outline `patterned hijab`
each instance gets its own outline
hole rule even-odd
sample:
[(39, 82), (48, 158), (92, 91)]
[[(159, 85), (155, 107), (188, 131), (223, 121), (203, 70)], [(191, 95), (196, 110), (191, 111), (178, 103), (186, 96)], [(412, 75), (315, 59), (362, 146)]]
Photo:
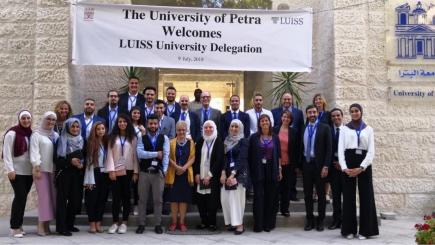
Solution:
[[(244, 138), (244, 126), (240, 120), (238, 119), (233, 119), (230, 124), (230, 128), (228, 130), (228, 135), (225, 139), (224, 143), (225, 147), (225, 152), (227, 152), (231, 150), (235, 145), (237, 145), (240, 140), (240, 139)], [(232, 135), (230, 129), (232, 124), (237, 124), (239, 128), (238, 134), (236, 135)]]

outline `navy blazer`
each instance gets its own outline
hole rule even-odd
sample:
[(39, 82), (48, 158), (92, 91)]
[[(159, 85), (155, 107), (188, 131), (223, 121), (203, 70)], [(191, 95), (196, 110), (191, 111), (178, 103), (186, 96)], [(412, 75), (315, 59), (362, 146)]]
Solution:
[(320, 116), (320, 112), (318, 118), (319, 122), (326, 124), (331, 127), (333, 123), (332, 120), (331, 115), (329, 111), (324, 111)]
[[(232, 120), (232, 113), (231, 111), (227, 111), (221, 116), (221, 120), (220, 124), (221, 128), (219, 130), (221, 138), (221, 139), (225, 139), (228, 134), (229, 127)], [(249, 115), (241, 111), (239, 111), (239, 119), (242, 123), (244, 127), (244, 136), (245, 138), (249, 138), (250, 134), (250, 120)]]
[[(193, 141), (196, 142), (198, 141), (199, 137), (201, 137), (200, 130), (200, 122), (196, 114), (190, 111), (188, 111), (190, 122), (190, 133)], [(170, 116), (175, 120), (175, 124), (179, 121), (181, 113), (181, 111), (179, 111), (174, 113)]]
[[(330, 128), (327, 124), (323, 123), (317, 123), (317, 127), (315, 137), (314, 147), (315, 161), (317, 166), (320, 167), (329, 167), (331, 163), (332, 155), (332, 138)], [(302, 151), (301, 154), (302, 158), (305, 158), (304, 154), (305, 148), (305, 147), (303, 143), (303, 136), (302, 139), (302, 143), (303, 147), (301, 147)]]
[[(128, 107), (129, 93), (127, 92), (120, 95), (118, 104), (122, 111), (129, 112)], [(140, 106), (144, 104), (145, 103), (145, 99), (143, 94), (139, 93), (138, 93), (135, 106)]]
[(179, 103), (177, 102), (175, 102), (175, 106), (174, 104), (175, 108), (174, 110), (171, 114), (171, 115), (169, 115), (168, 106), (167, 108), (167, 103), (165, 103), (165, 108), (166, 108), (164, 113), (166, 116), (170, 116), (174, 113), (178, 112), (179, 114), (181, 110), (181, 107)]
[[(251, 180), (254, 183), (260, 182), (265, 180), (264, 171), (262, 160), (263, 156), (259, 150), (260, 138), (260, 133), (256, 132), (249, 138), (248, 163)], [(272, 177), (272, 181), (275, 183), (278, 183), (279, 167), (279, 160), (281, 152), (280, 149), (280, 144), (278, 136), (273, 134), (272, 137), (274, 149), (273, 147)]]
[[(99, 110), (98, 109), (97, 115), (103, 119), (104, 119), (105, 123), (106, 129), (109, 129), (110, 114), (109, 111), (110, 109), (108, 104), (107, 103), (104, 107)], [(123, 110), (118, 104), (117, 116), (118, 115), (123, 114), (127, 114), (128, 116), (128, 112)], [(116, 118), (113, 120), (116, 121)], [(109, 132), (109, 130), (106, 131)]]
[[(237, 182), (245, 186), (247, 181), (247, 176), (248, 144), (248, 139), (243, 138), (232, 148), (232, 152), (225, 153), (225, 163), (222, 170), (225, 170), (227, 178), (231, 175), (231, 171), (234, 170), (236, 171), (236, 176)], [(231, 167), (231, 157), (233, 158), (232, 160), (234, 163), (234, 167)]]
[[(72, 116), (79, 119), (81, 124), (81, 134), (85, 142), (87, 141), (86, 132), (86, 126), (84, 113), (82, 113), (80, 114)], [(93, 119), (93, 124), (97, 122), (103, 122), (105, 125), (105, 120), (97, 115), (94, 114)]]

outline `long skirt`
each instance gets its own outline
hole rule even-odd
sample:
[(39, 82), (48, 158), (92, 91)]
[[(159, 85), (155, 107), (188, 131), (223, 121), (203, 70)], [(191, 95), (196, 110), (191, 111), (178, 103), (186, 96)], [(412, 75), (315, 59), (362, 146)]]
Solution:
[(221, 193), (221, 201), (222, 209), (224, 217), (225, 225), (238, 226), (243, 224), (243, 219), (245, 207), (246, 188), (240, 185), (234, 190), (226, 190), (222, 186)]
[(49, 172), (41, 172), (41, 177), (38, 179), (34, 179), (36, 189), (38, 198), (37, 197), (38, 207), (38, 218), (39, 222), (49, 221), (54, 219), (55, 215), (55, 204), (56, 202), (54, 185), (53, 178), (53, 174)]

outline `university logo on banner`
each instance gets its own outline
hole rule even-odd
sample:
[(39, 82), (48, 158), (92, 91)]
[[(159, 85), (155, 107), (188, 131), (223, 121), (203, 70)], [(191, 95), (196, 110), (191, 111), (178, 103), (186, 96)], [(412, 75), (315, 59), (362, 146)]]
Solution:
[(84, 8), (84, 20), (87, 21), (92, 21), (94, 18), (95, 9), (91, 7), (86, 7), (88, 8)]

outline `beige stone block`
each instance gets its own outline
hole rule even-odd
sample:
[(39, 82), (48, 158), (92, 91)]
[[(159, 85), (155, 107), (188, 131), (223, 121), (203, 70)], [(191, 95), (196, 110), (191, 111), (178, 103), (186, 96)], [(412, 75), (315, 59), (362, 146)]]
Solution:
[(383, 87), (377, 86), (375, 87), (374, 87), (367, 89), (368, 94), (368, 98), (371, 100), (373, 99), (378, 100), (379, 98), (379, 100), (387, 98), (388, 94), (388, 89), (387, 87)]
[(63, 52), (68, 51), (69, 42), (67, 38), (55, 38), (52, 37), (48, 38), (38, 38), (36, 41), (36, 49), (40, 52)]
[(403, 194), (375, 194), (375, 198), (376, 206), (378, 213), (383, 212), (390, 212), (395, 211), (404, 207), (406, 202), (405, 199), (405, 195)]
[(53, 67), (63, 68), (67, 67), (68, 63), (68, 55), (67, 51), (62, 53), (38, 53), (36, 56), (36, 67), (40, 68), (44, 68)]
[(371, 56), (367, 58), (368, 62), (367, 61), (369, 72), (371, 74), (379, 72), (383, 75), (384, 75), (387, 68), (387, 64), (384, 56)]
[(334, 3), (334, 7), (338, 9), (343, 9), (351, 11), (358, 10), (364, 10), (367, 8), (366, 3), (367, 5), (367, 1), (365, 0), (335, 0)]
[(383, 11), (372, 11), (370, 12), (369, 13), (369, 25), (372, 26), (385, 26), (385, 12)]
[(365, 25), (368, 19), (366, 12), (360, 11), (355, 11), (343, 10), (339, 9), (334, 11), (334, 24), (337, 25), (348, 25), (350, 29), (352, 25)]
[[(431, 214), (431, 213), (435, 208), (435, 192), (434, 192), (429, 195), (416, 194), (412, 194), (406, 195), (406, 207), (410, 209), (415, 210), (421, 213), (427, 214)], [(432, 180), (435, 181), (435, 179)]]
[(69, 5), (68, 2), (69, 1), (59, 0), (38, 0), (38, 7), (65, 7)]
[(15, 103), (15, 101), (19, 101), (25, 98), (27, 99), (31, 99), (32, 97), (32, 91), (33, 89), (31, 85), (23, 85), (18, 84), (14, 85), (3, 85), (1, 90), (0, 91), (0, 99), (2, 100), (6, 100), (11, 101), (11, 98)]
[(26, 68), (20, 69), (7, 68), (1, 69), (0, 67), (0, 71), (2, 84), (16, 84), (27, 85), (31, 85), (31, 82), (34, 77), (34, 73), (33, 69), (24, 69)]
[(34, 40), (30, 39), (9, 39), (7, 45), (8, 52), (19, 53), (33, 52), (35, 48), (35, 44)]
[[(18, 120), (18, 112), (22, 109), (20, 108), (21, 109), (11, 112), (5, 112), (5, 114), (0, 115), (0, 132), (1, 132), (3, 136), (5, 132), (11, 127), (17, 124)], [(0, 105), (0, 109), (1, 107), (4, 103), (1, 103)], [(3, 141), (0, 142), (3, 143)], [(4, 180), (6, 180), (5, 178)], [(3, 111), (2, 112), (3, 114)], [(9, 114), (6, 114), (7, 113)]]
[(47, 98), (54, 99), (62, 99), (66, 97), (67, 85), (61, 84), (39, 84), (35, 86), (35, 93), (34, 95), (35, 99), (49, 99)]
[(37, 21), (40, 22), (56, 22), (69, 21), (70, 13), (69, 7), (65, 6), (67, 7), (46, 7), (38, 8), (37, 13)]
[(385, 41), (383, 40), (370, 40), (368, 44), (366, 45), (368, 46), (367, 51), (368, 56), (377, 56), (384, 55), (385, 51)]
[(358, 40), (367, 38), (366, 37), (366, 26), (364, 25), (354, 25), (350, 27), (347, 25), (335, 25), (334, 28), (335, 38), (339, 39), (354, 40), (352, 39)]
[(371, 40), (375, 39), (380, 40), (385, 40), (387, 31), (384, 26), (369, 26), (368, 35), (369, 39)]
[(372, 1), (367, 3), (370, 11), (380, 11), (385, 10), (385, 1)]
[(338, 69), (337, 67), (336, 72), (336, 85), (338, 86), (342, 85), (343, 86), (354, 85), (352, 86), (359, 85), (364, 85), (366, 80), (365, 78), (365, 74), (364, 70), (360, 69), (354, 69), (346, 68)]
[(69, 27), (68, 22), (62, 22), (58, 23), (38, 23), (36, 26), (36, 34), (40, 36), (50, 36), (54, 37), (58, 36), (60, 37), (64, 37), (68, 36), (69, 32)]
[[(388, 80), (387, 79), (387, 75), (386, 71), (380, 71), (377, 69), (376, 68), (376, 72), (368, 72), (367, 76), (367, 80), (374, 84), (387, 84)], [(371, 61), (367, 62), (370, 63), (370, 62)]]
[(367, 97), (367, 88), (365, 87), (351, 87), (347, 86), (349, 87), (336, 87), (335, 90), (335, 98), (337, 99), (356, 100), (365, 100)]
[(339, 55), (341, 56), (337, 56), (335, 60), (335, 67), (338, 68), (363, 68), (365, 61), (362, 55)]
[[(66, 98), (52, 99), (48, 99), (44, 98), (44, 99), (35, 100), (34, 105), (34, 110), (35, 115), (41, 115), (47, 111), (53, 111), (56, 103), (57, 101), (65, 99)], [(37, 121), (38, 123), (40, 122), (38, 121)]]
[(33, 23), (1, 23), (0, 28), (0, 37), (17, 38), (33, 38), (33, 36), (35, 32), (35, 24)]
[(10, 209), (13, 198), (13, 194), (0, 194), (0, 199), (2, 200), (0, 203), (0, 216), (5, 216), (10, 215)]
[(32, 54), (0, 54), (0, 67), (7, 68), (27, 67), (33, 66), (35, 56)]
[(403, 178), (400, 177), (396, 178), (373, 178), (374, 184), (374, 189), (375, 193), (386, 194), (398, 194), (403, 193), (403, 194), (407, 193), (424, 194), (435, 193), (435, 185), (433, 185), (435, 179), (431, 178)]
[(335, 42), (335, 54), (336, 56), (345, 55), (364, 55), (366, 52), (367, 42), (364, 40), (354, 40), (340, 39), (336, 39)]
[(33, 0), (1, 0), (0, 3), (0, 8), (13, 7), (30, 8), (35, 6), (35, 1)]
[(16, 6), (17, 7), (12, 7), (0, 8), (0, 22), (12, 22), (27, 21), (31, 21), (35, 20), (36, 15), (35, 14), (35, 8), (23, 8)]
[(430, 128), (430, 122), (427, 120), (423, 118), (399, 118), (390, 117), (386, 118), (376, 118), (372, 120), (373, 126), (374, 128), (388, 129), (391, 131), (418, 130), (426, 129), (424, 130), (426, 130)]
[(66, 68), (61, 68), (56, 70), (48, 69), (36, 69), (36, 76), (39, 84), (40, 83), (67, 83), (69, 80), (68, 73), (68, 69)]

